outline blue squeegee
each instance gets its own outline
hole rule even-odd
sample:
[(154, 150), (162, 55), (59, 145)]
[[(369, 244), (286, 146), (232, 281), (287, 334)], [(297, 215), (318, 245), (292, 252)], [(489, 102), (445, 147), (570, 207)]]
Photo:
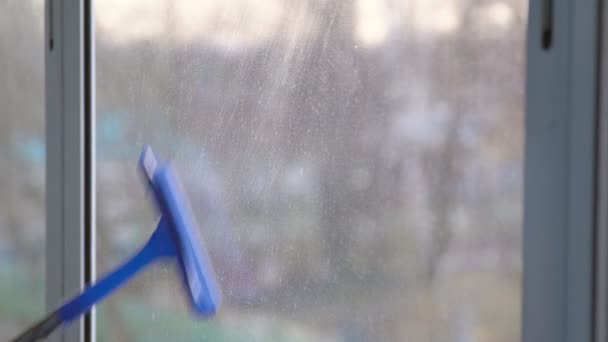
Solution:
[(145, 147), (140, 156), (139, 166), (152, 192), (161, 215), (157, 228), (142, 249), (123, 264), (75, 297), (65, 303), (58, 309), (14, 339), (13, 342), (27, 342), (39, 340), (47, 336), (58, 327), (74, 320), (89, 311), (91, 307), (125, 283), (146, 266), (157, 260), (171, 258), (176, 260), (182, 276), (185, 289), (189, 295), (191, 306), (194, 312), (204, 317), (209, 317), (215, 314), (220, 303), (220, 294), (208, 256), (184, 192), (173, 168), (167, 163), (160, 163), (149, 147)]

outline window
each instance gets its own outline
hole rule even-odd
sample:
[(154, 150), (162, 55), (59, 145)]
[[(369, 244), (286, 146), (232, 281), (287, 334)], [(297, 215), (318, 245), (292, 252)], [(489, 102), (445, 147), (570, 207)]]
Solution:
[(542, 0), (484, 0), (226, 1), (10, 0), (0, 6), (0, 340), (10, 338), (42, 314), (53, 309), (132, 253), (154, 228), (154, 214), (134, 165), (142, 145), (149, 143), (165, 158), (172, 159), (182, 176), (216, 268), (225, 300), (219, 316), (205, 322), (191, 317), (172, 268), (161, 263), (136, 278), (82, 320), (54, 334), (52, 342), (185, 340), (366, 341), (538, 341), (581, 342), (606, 340), (607, 294), (606, 165), (604, 47), (606, 7), (598, 0)]
[(43, 5), (41, 1), (3, 1), (0, 6), (0, 290), (0, 340), (8, 340), (44, 313), (44, 298), (45, 288), (44, 271), (45, 249), (45, 180), (44, 88), (43, 69), (44, 65), (43, 34)]
[(95, 3), (97, 76), (97, 263), (101, 274), (143, 243), (154, 227), (154, 216), (134, 164), (142, 145), (148, 143), (175, 162), (186, 185), (219, 276), (225, 298), (220, 317), (204, 323), (190, 318), (172, 269), (158, 265), (99, 306), (98, 339), (104, 341), (187, 339), (285, 341), (514, 341), (520, 338), (521, 295), (524, 55), (527, 9), (524, 1), (284, 1), (100, 1)]

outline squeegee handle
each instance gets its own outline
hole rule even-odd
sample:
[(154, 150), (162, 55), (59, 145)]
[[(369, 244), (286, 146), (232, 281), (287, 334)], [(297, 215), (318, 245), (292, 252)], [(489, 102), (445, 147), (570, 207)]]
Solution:
[(68, 323), (76, 319), (81, 315), (89, 311), (93, 305), (124, 284), (143, 268), (159, 258), (175, 256), (176, 252), (171, 239), (173, 239), (164, 219), (161, 219), (156, 230), (147, 243), (140, 251), (119, 267), (110, 273), (106, 275), (90, 287), (86, 289), (81, 293), (64, 304), (58, 309), (11, 341), (14, 342), (30, 342), (37, 341), (47, 336), (59, 326), (63, 324)]
[(93, 305), (129, 280), (137, 273), (152, 262), (162, 257), (166, 257), (175, 255), (174, 247), (172, 242), (169, 229), (166, 225), (166, 221), (162, 219), (157, 228), (145, 246), (140, 251), (118, 268), (105, 276), (93, 285), (63, 305), (58, 312), (64, 322), (69, 322), (88, 312)]
[(41, 340), (49, 335), (53, 331), (63, 323), (57, 311), (55, 311), (44, 318), (37, 323), (32, 326), (21, 334), (13, 339), (12, 342), (30, 342), (37, 341)]

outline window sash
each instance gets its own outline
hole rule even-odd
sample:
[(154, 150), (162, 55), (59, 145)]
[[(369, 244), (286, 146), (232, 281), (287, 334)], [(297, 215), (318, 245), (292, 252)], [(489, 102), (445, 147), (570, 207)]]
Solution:
[[(605, 334), (607, 272), (602, 271), (608, 262), (608, 253), (601, 253), (608, 246), (608, 234), (603, 227), (606, 220), (604, 211), (608, 185), (602, 186), (596, 194), (596, 184), (607, 184), (604, 176), (607, 148), (597, 149), (598, 138), (607, 146), (605, 135), (597, 136), (599, 91), (598, 82), (599, 24), (606, 15), (598, 16), (599, 0), (544, 0), (531, 2), (529, 10), (525, 181), (523, 315), (522, 341), (591, 341), (595, 327), (597, 342)], [(95, 271), (95, 74), (94, 33), (92, 0), (46, 0), (46, 62), (47, 232), (46, 251), (47, 255), (46, 296), (49, 309), (54, 308), (65, 298), (76, 293), (94, 279)], [(91, 315), (54, 336), (54, 341), (95, 341), (95, 318)], [(548, 24), (551, 28), (551, 46), (547, 50), (542, 47), (542, 35)], [(594, 263), (599, 267), (596, 290), (594, 294)], [(594, 295), (601, 299), (594, 313)], [(601, 124), (608, 126), (604, 115)], [(598, 246), (594, 247), (596, 233)], [(602, 101), (602, 114), (606, 107)]]
[[(95, 223), (94, 152), (94, 86), (93, 82), (94, 56), (92, 47), (93, 33), (90, 0), (46, 0), (45, 8), (46, 138), (47, 153), (46, 182), (47, 215), (46, 220), (47, 237), (46, 244), (46, 302), (49, 310), (55, 309), (65, 299), (77, 293), (88, 283), (92, 281), (94, 273), (94, 227)], [(91, 314), (54, 334), (51, 341), (94, 341), (94, 318)]]
[[(571, 1), (563, 0), (530, 1), (529, 11), (526, 126), (523, 253), (524, 259), (522, 340), (526, 342), (541, 341), (591, 341), (593, 334), (593, 318), (594, 240), (595, 232), (596, 178), (597, 56), (599, 19), (596, 13), (600, 9), (598, 0)], [(548, 27), (552, 42), (548, 50), (543, 47), (542, 38)]]

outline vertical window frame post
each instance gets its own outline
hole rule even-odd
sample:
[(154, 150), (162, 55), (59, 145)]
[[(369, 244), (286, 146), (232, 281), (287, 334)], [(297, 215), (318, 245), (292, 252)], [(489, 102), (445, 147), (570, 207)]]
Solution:
[[(546, 6), (546, 1), (530, 1), (527, 56), (526, 145), (524, 200), (524, 257), (522, 342), (548, 341), (577, 342), (594, 341), (595, 296), (594, 292), (596, 253), (594, 242), (596, 234), (597, 159), (598, 79), (599, 11), (601, 2), (597, 0), (570, 1), (566, 0), (548, 0), (552, 6)], [(551, 38), (551, 44), (542, 44), (547, 29)], [(546, 27), (547, 21), (552, 27)]]
[[(49, 310), (55, 309), (64, 300), (77, 293), (93, 280), (94, 273), (95, 183), (95, 164), (94, 136), (95, 130), (94, 65), (94, 30), (90, 0), (46, 0), (45, 5), (46, 143), (46, 201), (47, 205), (46, 228), (46, 303)], [(55, 333), (50, 340), (66, 342), (94, 341), (94, 312), (65, 329)]]

